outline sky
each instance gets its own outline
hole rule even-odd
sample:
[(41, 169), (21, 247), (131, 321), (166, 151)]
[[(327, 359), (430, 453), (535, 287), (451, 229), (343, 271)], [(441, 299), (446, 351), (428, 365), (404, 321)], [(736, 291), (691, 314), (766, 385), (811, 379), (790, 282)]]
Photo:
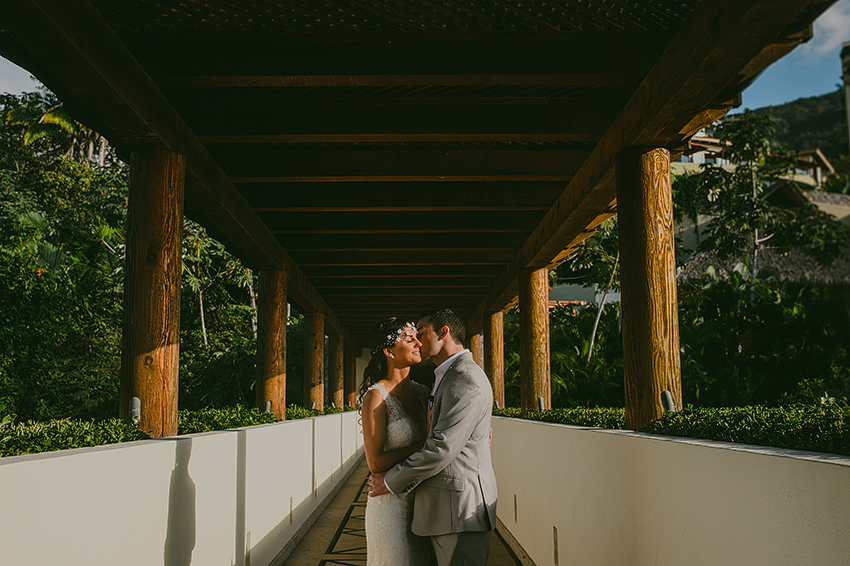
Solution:
[[(791, 53), (764, 71), (742, 94), (743, 104), (739, 110), (782, 104), (803, 97), (819, 96), (836, 90), (841, 82), (841, 67), (840, 54), (842, 42), (850, 42), (850, 0), (839, 0), (815, 21), (813, 38), (808, 42), (795, 48)], [(18, 93), (35, 90), (38, 83), (31, 79), (29, 73), (0, 57), (0, 92)]]
[(842, 82), (840, 53), (843, 42), (850, 42), (850, 0), (838, 0), (814, 22), (812, 39), (796, 48), (789, 54), (766, 69), (742, 94), (743, 103), (740, 109), (748, 108), (752, 109), (782, 104), (801, 98), (821, 95), (837, 90)]

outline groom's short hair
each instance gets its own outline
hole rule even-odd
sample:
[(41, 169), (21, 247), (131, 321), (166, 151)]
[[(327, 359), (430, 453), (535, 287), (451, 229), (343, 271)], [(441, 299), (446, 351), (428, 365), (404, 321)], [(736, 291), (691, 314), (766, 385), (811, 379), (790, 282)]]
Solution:
[(466, 336), (466, 330), (465, 325), (461, 318), (453, 311), (449, 309), (432, 309), (422, 313), (419, 318), (421, 320), (427, 318), (435, 332), (439, 332), (442, 327), (447, 326), (454, 341), (460, 344), (464, 343)]

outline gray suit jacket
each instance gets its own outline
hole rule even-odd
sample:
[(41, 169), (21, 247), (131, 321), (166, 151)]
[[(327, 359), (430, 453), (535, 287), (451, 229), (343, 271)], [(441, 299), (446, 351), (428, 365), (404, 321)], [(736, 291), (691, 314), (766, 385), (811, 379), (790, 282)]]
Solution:
[(405, 495), (415, 489), (412, 531), (421, 537), (468, 531), (487, 531), (495, 527), (497, 494), (496, 479), (491, 465), (489, 439), (493, 398), (491, 386), (483, 370), (473, 361), (471, 353), (463, 352), (452, 364), (443, 377), (435, 393), (429, 435), (423, 448), (386, 472), (385, 481), (395, 495)]

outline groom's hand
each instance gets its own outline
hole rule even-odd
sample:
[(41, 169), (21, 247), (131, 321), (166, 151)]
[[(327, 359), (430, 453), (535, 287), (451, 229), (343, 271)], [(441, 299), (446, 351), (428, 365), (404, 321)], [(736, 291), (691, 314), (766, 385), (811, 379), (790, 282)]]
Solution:
[(383, 473), (372, 473), (369, 479), (369, 496), (371, 497), (383, 495), (389, 493), (389, 491), (386, 486)]

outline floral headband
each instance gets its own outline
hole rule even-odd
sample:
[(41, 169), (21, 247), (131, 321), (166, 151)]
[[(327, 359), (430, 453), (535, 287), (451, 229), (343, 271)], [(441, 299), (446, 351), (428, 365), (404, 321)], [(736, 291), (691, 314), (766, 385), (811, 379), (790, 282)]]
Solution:
[(411, 322), (407, 322), (406, 324), (395, 331), (387, 334), (385, 341), (378, 347), (372, 350), (371, 354), (375, 354), (385, 348), (392, 348), (397, 343), (407, 336), (416, 336), (417, 332), (415, 325)]

